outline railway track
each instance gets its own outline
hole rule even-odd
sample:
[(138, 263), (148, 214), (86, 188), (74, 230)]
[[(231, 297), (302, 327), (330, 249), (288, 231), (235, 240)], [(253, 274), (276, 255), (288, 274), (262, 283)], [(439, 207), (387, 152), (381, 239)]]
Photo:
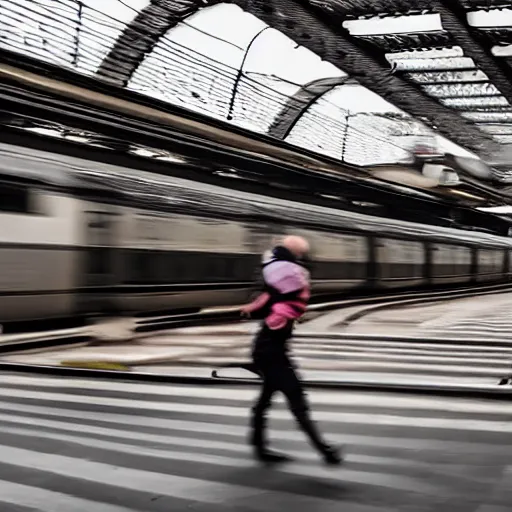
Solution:
[[(322, 388), (349, 388), (383, 390), (400, 390), (406, 392), (496, 396), (500, 398), (512, 395), (511, 377), (512, 341), (456, 337), (397, 336), (335, 332), (308, 332), (303, 330), (294, 336), (294, 351), (307, 374), (308, 386)], [(259, 377), (244, 370), (246, 363), (236, 350), (232, 354), (226, 353), (197, 361), (185, 362), (180, 375), (147, 372), (120, 365), (99, 365), (87, 367), (70, 367), (41, 364), (35, 365), (0, 361), (0, 371), (74, 375), (136, 380), (163, 381), (179, 383), (253, 385)], [(428, 303), (511, 292), (512, 285), (501, 284), (428, 292), (393, 293), (383, 297), (366, 297), (354, 299), (318, 301), (308, 309), (314, 315), (336, 310), (347, 310), (347, 314), (341, 324), (346, 325), (374, 312), (422, 303)], [(132, 340), (144, 339), (159, 331), (195, 326), (239, 323), (238, 308), (224, 308), (180, 315), (133, 319)], [(0, 346), (0, 353), (8, 354), (31, 351), (43, 351), (56, 347), (89, 345), (98, 341), (86, 327), (49, 333), (5, 336)], [(200, 375), (196, 371), (198, 366), (217, 369)], [(190, 373), (186, 374), (187, 363), (190, 367)], [(230, 375), (233, 370), (239, 374)]]
[[(368, 314), (385, 309), (425, 302), (433, 302), (482, 295), (512, 292), (512, 283), (501, 283), (493, 285), (473, 286), (460, 287), (448, 290), (395, 292), (377, 296), (367, 296), (352, 298), (333, 296), (315, 296), (305, 316), (305, 322), (331, 311), (352, 308), (362, 308), (350, 316), (349, 323), (357, 320)], [(240, 320), (239, 307), (227, 307), (225, 308), (210, 308), (197, 312), (164, 315), (142, 316), (129, 319), (133, 324), (133, 332), (143, 336), (148, 333), (156, 332), (161, 330), (220, 324), (238, 324)], [(71, 328), (57, 329), (34, 332), (0, 335), (0, 353), (37, 348), (43, 348), (47, 346), (86, 341), (93, 341), (89, 325)]]
[[(460, 298), (510, 292), (512, 288), (510, 283), (501, 284), (463, 287), (449, 290), (396, 292), (378, 296), (351, 298), (345, 298), (323, 296), (315, 297), (306, 314), (305, 321), (331, 311), (361, 306), (361, 310), (349, 318), (348, 323), (356, 320), (368, 314), (385, 309), (407, 305), (459, 299)], [(152, 332), (162, 329), (168, 329), (195, 326), (214, 325), (218, 323), (240, 323), (239, 307), (231, 308), (218, 308), (206, 309), (198, 313), (189, 313), (181, 315), (169, 315), (156, 317), (142, 318), (136, 320), (135, 332), (139, 333)]]

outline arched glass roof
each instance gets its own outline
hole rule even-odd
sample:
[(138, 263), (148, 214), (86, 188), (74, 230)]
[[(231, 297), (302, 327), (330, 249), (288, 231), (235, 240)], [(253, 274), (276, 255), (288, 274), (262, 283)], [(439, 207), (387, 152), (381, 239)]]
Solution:
[[(1, 0), (0, 5), (0, 48), (18, 52), (109, 81), (133, 91), (260, 133), (268, 133), (294, 145), (354, 164), (369, 165), (408, 161), (415, 144), (427, 141), (445, 146), (449, 144), (422, 123), (353, 80), (350, 75), (236, 5), (219, 3), (199, 10), (193, 1), (176, 4), (171, 11), (166, 2), (154, 0)], [(490, 133), (505, 138), (510, 135), (503, 123), (511, 121), (509, 111), (480, 112), (480, 106), (501, 107), (505, 99), (480, 70), (471, 68), (463, 52), (454, 47), (450, 50), (432, 50), (419, 56), (416, 51), (388, 51), (388, 59), (398, 69), (411, 74), (428, 94), (439, 99), (440, 103), (458, 109), (476, 108), (465, 113), (466, 118), (486, 123)], [(373, 20), (348, 21), (346, 28), (357, 37), (376, 37), (387, 42), (390, 28), (383, 20), (377, 28)], [(431, 30), (426, 24), (440, 22), (433, 14), (431, 18), (418, 16), (412, 31)], [(452, 144), (450, 150), (464, 156), (468, 152)], [(433, 28), (442, 34), (443, 27)]]
[[(221, 4), (200, 11), (168, 31), (158, 42), (151, 53), (144, 59), (127, 84), (127, 88), (212, 116), (261, 133), (268, 132), (274, 119), (284, 107), (291, 96), (295, 94), (307, 83), (327, 77), (342, 77), (346, 74), (320, 59), (305, 48), (297, 47), (291, 40), (234, 5)], [(230, 24), (218, 24), (221, 19), (230, 19)]]

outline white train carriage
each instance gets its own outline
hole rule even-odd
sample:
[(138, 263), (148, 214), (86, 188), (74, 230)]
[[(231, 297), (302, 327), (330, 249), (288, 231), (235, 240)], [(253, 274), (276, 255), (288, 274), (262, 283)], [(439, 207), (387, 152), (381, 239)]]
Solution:
[(80, 212), (78, 202), (72, 197), (39, 188), (32, 183), (17, 180), (8, 182), (0, 180), (0, 318), (1, 322), (22, 320), (27, 317), (40, 319), (73, 315), (75, 308), (75, 297), (80, 271), (77, 256), (81, 249), (78, 231)]
[(504, 249), (500, 248), (479, 248), (477, 251), (477, 274), (476, 278), (478, 282), (491, 281), (500, 281), (506, 273), (505, 265), (506, 261), (506, 253)]
[(431, 281), (432, 284), (459, 284), (470, 283), (473, 279), (472, 267), (473, 255), (473, 248), (469, 246), (465, 246), (445, 243), (430, 243), (431, 259), (430, 263)]
[(250, 227), (241, 222), (200, 216), (196, 214), (184, 215), (124, 207), (121, 219), (121, 231), (119, 249), (122, 255), (121, 271), (116, 289), (116, 305), (121, 311), (132, 312), (184, 309), (239, 304), (247, 301), (253, 286), (253, 274), (261, 253), (251, 237)]
[(426, 250), (424, 241), (407, 240), (379, 237), (375, 239), (375, 255), (376, 280), (377, 286), (384, 288), (399, 288), (419, 286), (426, 284)]
[(289, 231), (305, 237), (311, 245), (311, 252), (310, 256), (312, 264), (312, 292), (317, 293), (327, 293), (348, 290), (366, 285), (369, 277), (368, 270), (368, 264), (370, 257), (369, 238), (364, 234), (333, 233), (300, 229), (296, 230), (290, 229)]
[(311, 242), (313, 293), (346, 292), (362, 286), (385, 288), (412, 288), (427, 284), (468, 283), (476, 278), (482, 282), (508, 278), (512, 270), (512, 257), (507, 270), (504, 266), (505, 251), (512, 251), (512, 241), (503, 237), (396, 221), (290, 201), (278, 201), (260, 196), (131, 169), (0, 144), (0, 231), (0, 322), (49, 318), (113, 311), (129, 313), (199, 308), (243, 303), (254, 290), (262, 252), (270, 247), (273, 239), (286, 233), (301, 233)]

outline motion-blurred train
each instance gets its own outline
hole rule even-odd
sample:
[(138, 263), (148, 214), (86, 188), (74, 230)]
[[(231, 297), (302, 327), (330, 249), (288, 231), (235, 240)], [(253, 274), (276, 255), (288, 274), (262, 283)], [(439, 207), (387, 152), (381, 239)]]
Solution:
[(358, 288), (380, 290), (478, 282), (508, 281), (512, 274), (512, 240), (492, 235), (402, 222), (289, 201), (278, 201), (261, 196), (130, 169), (0, 143), (0, 322), (70, 317), (106, 312), (128, 314), (199, 309), (204, 307), (243, 304), (254, 291), (261, 256), (275, 238), (289, 232), (302, 234), (310, 240), (312, 247), (311, 261), (314, 293), (350, 292)]

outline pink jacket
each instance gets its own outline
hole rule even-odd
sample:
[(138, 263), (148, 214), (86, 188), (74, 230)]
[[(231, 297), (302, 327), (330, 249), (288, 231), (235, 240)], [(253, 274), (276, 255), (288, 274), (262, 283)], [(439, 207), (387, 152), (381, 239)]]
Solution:
[(271, 302), (270, 311), (265, 318), (265, 322), (270, 329), (275, 330), (283, 328), (291, 321), (299, 319), (305, 313), (310, 296), (309, 273), (301, 266), (293, 262), (277, 260), (264, 267), (263, 274), (265, 284), (271, 291), (262, 293), (251, 303), (242, 308), (243, 313), (249, 314), (267, 307)]

